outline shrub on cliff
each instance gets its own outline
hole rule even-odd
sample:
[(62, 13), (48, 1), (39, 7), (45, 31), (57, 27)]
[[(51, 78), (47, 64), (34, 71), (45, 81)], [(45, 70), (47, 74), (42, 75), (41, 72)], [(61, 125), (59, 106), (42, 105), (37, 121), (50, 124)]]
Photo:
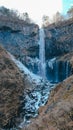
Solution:
[(8, 19), (15, 20), (22, 20), (26, 22), (27, 23), (32, 23), (32, 20), (30, 18), (28, 13), (27, 12), (23, 13), (20, 15), (20, 14), (17, 10), (9, 9), (3, 6), (1, 6), (0, 9), (0, 13), (1, 19), (3, 17), (7, 17)]

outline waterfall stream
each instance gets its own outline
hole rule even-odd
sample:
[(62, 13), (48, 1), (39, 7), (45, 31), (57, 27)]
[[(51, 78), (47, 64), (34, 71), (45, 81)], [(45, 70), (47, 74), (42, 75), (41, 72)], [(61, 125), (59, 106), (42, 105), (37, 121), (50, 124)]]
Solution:
[[(26, 124), (30, 123), (30, 119), (36, 117), (38, 114), (38, 110), (40, 106), (44, 106), (48, 99), (49, 95), (51, 91), (55, 86), (55, 84), (52, 84), (47, 81), (44, 81), (43, 78), (40, 77), (34, 74), (27, 69), (20, 61), (16, 60), (14, 56), (13, 56), (9, 53), (7, 54), (9, 54), (11, 58), (17, 66), (24, 76), (25, 74), (27, 79), (28, 77), (28, 81), (29, 81), (33, 84), (31, 85), (35, 84), (35, 88), (34, 88), (25, 95), (23, 95), (22, 105), (21, 110), (21, 115), (23, 115), (23, 119), (24, 118), (22, 122), (20, 123), (18, 127), (19, 129), (16, 130), (18, 130), (21, 128), (23, 128)], [(14, 129), (9, 129), (12, 130)]]
[(42, 27), (39, 32), (39, 38), (40, 36), (39, 45), (39, 57), (40, 61), (39, 68), (39, 72), (40, 76), (44, 79), (46, 79), (46, 70), (45, 57), (45, 42), (44, 37), (45, 39), (44, 29)]
[(56, 83), (63, 81), (65, 79), (71, 75), (71, 66), (69, 61), (63, 61), (57, 59), (57, 58), (53, 58), (48, 61), (46, 66), (47, 70), (46, 72), (47, 78), (49, 81), (49, 82)]

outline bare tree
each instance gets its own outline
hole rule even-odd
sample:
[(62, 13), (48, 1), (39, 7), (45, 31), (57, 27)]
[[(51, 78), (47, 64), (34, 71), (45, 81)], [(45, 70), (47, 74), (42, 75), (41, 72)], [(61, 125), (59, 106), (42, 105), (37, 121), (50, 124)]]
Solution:
[(70, 18), (73, 18), (73, 5), (68, 11), (67, 13)]
[(43, 26), (47, 26), (51, 23), (50, 22), (49, 16), (44, 15), (42, 18), (43, 24)]
[(22, 17), (23, 20), (27, 23), (31, 23), (31, 18), (30, 20), (29, 15), (26, 11), (25, 13), (23, 13), (21, 17)]
[(59, 12), (57, 12), (53, 17), (53, 22), (55, 22), (56, 23), (64, 20), (64, 16)]

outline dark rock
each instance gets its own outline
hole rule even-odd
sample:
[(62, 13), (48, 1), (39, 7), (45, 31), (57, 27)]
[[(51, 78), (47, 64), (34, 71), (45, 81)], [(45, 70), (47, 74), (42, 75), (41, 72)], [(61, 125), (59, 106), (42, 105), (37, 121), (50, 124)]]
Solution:
[(2, 43), (2, 44), (7, 50), (8, 51), (12, 54), (18, 59), (21, 60), (25, 65), (26, 61), (26, 57), (28, 56), (33, 57), (38, 57), (39, 52), (38, 37), (39, 37), (38, 34), (39, 28), (37, 24), (32, 23), (26, 24), (27, 23), (22, 20), (19, 20), (17, 21), (13, 19), (12, 21), (12, 19), (8, 19), (8, 17), (3, 16), (0, 21), (0, 43)]
[(69, 20), (56, 24), (49, 25), (49, 26), (45, 28), (45, 41), (46, 47), (45, 45), (46, 53), (46, 59), (52, 58), (53, 57), (62, 56), (62, 55), (67, 53), (73, 51), (73, 36), (72, 38), (73, 34), (73, 20)]

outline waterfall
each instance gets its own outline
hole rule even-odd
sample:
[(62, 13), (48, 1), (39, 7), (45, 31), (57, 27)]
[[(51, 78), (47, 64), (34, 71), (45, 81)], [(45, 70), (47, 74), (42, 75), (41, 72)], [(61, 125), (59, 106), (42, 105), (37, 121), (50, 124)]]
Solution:
[(66, 65), (66, 79), (69, 75), (69, 62), (67, 60)]
[(44, 79), (46, 79), (46, 69), (45, 66), (46, 68), (45, 64), (46, 66), (45, 61), (45, 41), (44, 37), (45, 39), (44, 29), (42, 27), (39, 32), (40, 39), (39, 42), (39, 57), (40, 61), (39, 68), (39, 72), (40, 76)]
[(58, 80), (59, 76), (59, 62), (56, 61), (55, 64), (55, 82), (59, 82), (59, 78)]

